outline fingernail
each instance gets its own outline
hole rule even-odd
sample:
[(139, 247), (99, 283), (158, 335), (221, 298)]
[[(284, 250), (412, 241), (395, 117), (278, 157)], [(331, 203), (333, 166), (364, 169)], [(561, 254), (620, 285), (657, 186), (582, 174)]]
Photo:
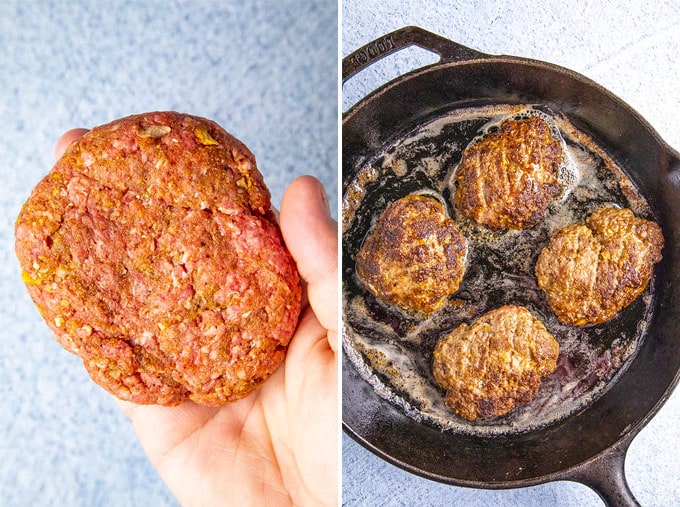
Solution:
[(331, 215), (330, 206), (327, 194), (323, 185), (324, 184), (320, 184), (320, 191), (321, 197), (324, 207), (326, 214), (330, 217)]

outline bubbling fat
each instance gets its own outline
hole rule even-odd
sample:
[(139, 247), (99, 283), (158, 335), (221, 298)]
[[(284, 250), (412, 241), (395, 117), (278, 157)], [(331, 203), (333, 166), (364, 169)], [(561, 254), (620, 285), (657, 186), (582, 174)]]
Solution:
[[(496, 435), (528, 431), (552, 424), (580, 410), (601, 396), (624, 370), (641, 342), (651, 315), (652, 297), (650, 288), (612, 320), (596, 326), (574, 327), (559, 322), (537, 285), (533, 270), (539, 253), (554, 232), (571, 223), (582, 222), (594, 209), (605, 204), (631, 208), (636, 215), (652, 219), (650, 208), (623, 170), (601, 149), (566, 119), (540, 106), (495, 106), (460, 110), (437, 118), (389, 145), (360, 169), (343, 195), (343, 347), (350, 361), (380, 396), (400, 407), (410, 418), (445, 429), (480, 435)], [(556, 371), (544, 378), (538, 394), (530, 403), (517, 406), (505, 416), (478, 421), (467, 421), (450, 412), (444, 405), (445, 392), (437, 386), (432, 374), (432, 354), (438, 340), (460, 324), (471, 322), (482, 314), (506, 304), (523, 305), (539, 317), (561, 345)], [(392, 201), (410, 194), (425, 194), (439, 199), (468, 241), (466, 274), (458, 292), (449, 298), (443, 308), (428, 316), (415, 315), (381, 302), (364, 290), (354, 268), (355, 255), (383, 209)], [(454, 173), (465, 148), (496, 129), (506, 118), (521, 118), (538, 115), (549, 123), (554, 137), (563, 145), (565, 155), (558, 174), (563, 190), (549, 207), (541, 223), (527, 230), (492, 232), (466, 221), (452, 205)]]

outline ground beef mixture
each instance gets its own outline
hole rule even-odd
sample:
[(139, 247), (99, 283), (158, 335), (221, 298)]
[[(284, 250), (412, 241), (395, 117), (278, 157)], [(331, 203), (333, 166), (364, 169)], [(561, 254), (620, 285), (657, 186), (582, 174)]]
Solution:
[(301, 291), (296, 267), (284, 244), (270, 208), (270, 196), (250, 150), (212, 121), (173, 112), (156, 112), (127, 117), (96, 128), (71, 145), (52, 171), (38, 184), (20, 212), (15, 228), (16, 250), (29, 293), (59, 342), (69, 351), (81, 357), (92, 379), (117, 396), (137, 403), (175, 405), (187, 398), (206, 405), (219, 405), (245, 397), (270, 376), (282, 362), (299, 315)]

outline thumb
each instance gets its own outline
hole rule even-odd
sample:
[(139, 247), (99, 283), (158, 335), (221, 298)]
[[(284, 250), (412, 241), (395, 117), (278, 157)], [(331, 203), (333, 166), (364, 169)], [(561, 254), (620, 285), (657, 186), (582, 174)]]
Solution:
[(337, 311), (338, 297), (338, 224), (331, 216), (325, 191), (322, 184), (313, 176), (303, 176), (293, 181), (286, 190), (283, 196), (280, 213), (280, 225), (285, 242), (296, 263), (302, 277), (307, 283), (308, 297), (312, 308), (322, 326), (328, 330), (337, 331), (338, 327)]
[(88, 132), (88, 129), (81, 128), (77, 128), (68, 131), (61, 136), (57, 143), (55, 147), (55, 158), (58, 159), (62, 156), (70, 144), (78, 139)]

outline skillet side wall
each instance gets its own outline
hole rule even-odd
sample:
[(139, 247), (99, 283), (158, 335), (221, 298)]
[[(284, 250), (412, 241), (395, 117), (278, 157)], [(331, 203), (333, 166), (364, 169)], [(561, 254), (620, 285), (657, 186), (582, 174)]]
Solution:
[(393, 81), (359, 103), (346, 114), (343, 124), (343, 187), (347, 186), (357, 169), (392, 139), (403, 135), (432, 116), (458, 108), (495, 104), (542, 104), (567, 116), (573, 125), (589, 136), (623, 168), (649, 202), (663, 230), (666, 241), (663, 261), (656, 267), (653, 281), (654, 309), (651, 323), (637, 354), (626, 370), (601, 398), (584, 410), (555, 425), (528, 433), (492, 438), (475, 437), (446, 432), (415, 422), (378, 397), (369, 385), (358, 376), (350, 362), (343, 356), (343, 420), (346, 430), (361, 443), (384, 458), (414, 473), (445, 482), (480, 487), (503, 487), (536, 483), (551, 479), (606, 450), (624, 437), (634, 435), (647, 422), (669, 395), (680, 368), (680, 292), (678, 245), (680, 238), (680, 162), (655, 133), (632, 109), (598, 85), (575, 73), (546, 63), (505, 57), (470, 62), (443, 64), (423, 69)]

